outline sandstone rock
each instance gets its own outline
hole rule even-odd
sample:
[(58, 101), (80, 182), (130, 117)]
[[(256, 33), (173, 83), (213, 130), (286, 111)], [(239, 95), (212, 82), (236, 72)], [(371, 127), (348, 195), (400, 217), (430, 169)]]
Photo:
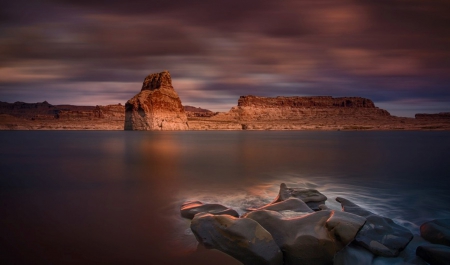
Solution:
[(141, 91), (126, 103), (125, 108), (125, 130), (188, 130), (187, 118), (179, 97), (172, 86), (170, 74), (167, 70), (163, 72), (152, 74), (145, 78)]
[(281, 214), (273, 211), (259, 210), (248, 214), (246, 218), (255, 220), (271, 234), (283, 253), (284, 259), (284, 264), (288, 265), (317, 264), (328, 264), (332, 263), (334, 255), (352, 241), (361, 227), (365, 224), (365, 219), (356, 215), (343, 212), (331, 211), (326, 210), (308, 214), (301, 217), (286, 218)]
[(419, 246), (416, 251), (417, 255), (432, 265), (450, 265), (450, 247), (442, 245), (429, 245), (425, 246)]
[(182, 217), (190, 219), (194, 218), (195, 215), (199, 213), (209, 213), (215, 215), (220, 215), (225, 214), (230, 215), (235, 217), (239, 217), (239, 215), (235, 210), (231, 209), (219, 204), (203, 204), (202, 202), (198, 201), (189, 201), (184, 203), (183, 203), (180, 210), (181, 214)]
[(324, 204), (327, 199), (327, 197), (314, 189), (294, 188), (288, 188), (285, 183), (281, 183), (279, 193), (277, 197), (272, 204), (275, 203), (284, 201), (290, 198), (297, 198), (301, 200), (307, 204), (311, 209), (316, 210), (320, 210), (319, 205)]
[(404, 249), (413, 237), (412, 233), (407, 229), (395, 223), (391, 219), (377, 215), (360, 207), (346, 199), (338, 197), (336, 200), (341, 203), (343, 211), (355, 214), (366, 218), (367, 220), (366, 224), (362, 227), (355, 239), (356, 242), (369, 250), (376, 255), (387, 256), (387, 257), (398, 256), (399, 252)]
[(270, 233), (255, 221), (250, 219), (235, 218), (228, 215), (215, 215), (204, 213), (196, 214), (192, 221), (191, 228), (199, 243), (203, 244), (206, 248), (214, 248), (226, 253), (240, 261), (245, 265), (260, 264), (281, 265), (283, 261), (282, 253), (274, 241)]
[(236, 110), (239, 114), (240, 121), (255, 121), (287, 119), (303, 119), (311, 117), (317, 118), (331, 116), (337, 117), (350, 115), (352, 116), (378, 118), (384, 118), (390, 116), (387, 111), (377, 108), (371, 100), (358, 97), (352, 97), (334, 98), (330, 96), (302, 97), (259, 97), (250, 95), (248, 96), (241, 96), (238, 101), (238, 105)]
[(266, 205), (262, 207), (255, 209), (247, 209), (251, 211), (264, 210), (269, 210), (278, 212), (282, 211), (286, 211), (301, 212), (310, 213), (314, 211), (310, 209), (306, 203), (301, 200), (297, 198), (288, 198), (286, 200), (269, 204)]
[(436, 244), (440, 244), (450, 246), (450, 219), (438, 219), (436, 220), (430, 221), (425, 223), (420, 226), (420, 232), (422, 237), (432, 243)]

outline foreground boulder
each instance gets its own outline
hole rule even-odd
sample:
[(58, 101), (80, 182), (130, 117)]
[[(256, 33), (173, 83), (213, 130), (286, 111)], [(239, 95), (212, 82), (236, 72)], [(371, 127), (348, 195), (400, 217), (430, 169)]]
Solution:
[(341, 203), (343, 211), (358, 215), (367, 219), (366, 224), (361, 229), (355, 239), (357, 243), (369, 250), (374, 254), (389, 257), (398, 256), (399, 252), (404, 249), (413, 237), (412, 233), (407, 229), (395, 223), (391, 219), (377, 215), (360, 207), (348, 200), (339, 197), (335, 199)]
[(141, 91), (127, 102), (125, 106), (125, 130), (188, 130), (187, 117), (178, 95), (172, 86), (170, 73), (167, 71), (151, 74), (145, 78)]
[(277, 197), (272, 204), (279, 202), (284, 201), (290, 198), (297, 198), (301, 200), (307, 204), (312, 210), (320, 210), (320, 205), (325, 204), (327, 197), (314, 189), (296, 188), (288, 188), (285, 183), (281, 183), (279, 193)]
[(450, 247), (442, 245), (427, 245), (425, 246), (419, 246), (416, 251), (416, 254), (426, 261), (432, 265), (450, 265)]
[(231, 209), (219, 204), (203, 204), (202, 202), (198, 201), (189, 201), (184, 203), (183, 203), (180, 210), (181, 214), (182, 217), (190, 219), (194, 218), (195, 215), (199, 213), (209, 213), (215, 215), (220, 215), (225, 214), (230, 215), (235, 217), (239, 217), (239, 215), (235, 210)]
[(425, 223), (420, 226), (420, 232), (422, 237), (428, 241), (435, 244), (440, 244), (450, 246), (450, 219), (435, 219), (437, 220), (430, 221)]
[(352, 241), (359, 230), (365, 224), (365, 218), (356, 215), (343, 212), (324, 210), (299, 217), (287, 218), (278, 212), (263, 210), (259, 210), (248, 214), (246, 218), (255, 220), (271, 234), (283, 253), (285, 265), (303, 265), (312, 264), (319, 265), (332, 263), (334, 255)]
[(269, 232), (265, 230), (262, 226), (253, 220), (249, 219), (241, 219), (226, 215), (214, 215), (206, 213), (198, 213), (191, 222), (191, 229), (199, 243), (203, 245), (207, 248), (213, 248), (224, 252), (240, 261), (245, 265), (261, 264), (262, 265), (279, 265), (283, 264), (283, 260), (282, 253)]

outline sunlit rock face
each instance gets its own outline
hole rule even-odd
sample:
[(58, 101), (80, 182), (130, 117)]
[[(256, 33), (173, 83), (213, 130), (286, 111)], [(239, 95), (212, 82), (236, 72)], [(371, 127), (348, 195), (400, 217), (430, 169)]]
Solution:
[(188, 130), (187, 117), (182, 105), (180, 98), (172, 86), (170, 73), (167, 71), (151, 74), (145, 78), (141, 91), (127, 102), (125, 106), (125, 130)]
[(369, 99), (357, 97), (348, 97), (334, 98), (330, 96), (300, 97), (276, 97), (272, 98), (264, 97), (250, 96), (241, 96), (238, 101), (238, 105), (235, 111), (239, 112), (240, 121), (265, 121), (306, 118), (312, 117), (316, 118), (325, 118), (330, 116), (341, 117), (349, 116), (353, 118), (362, 117), (380, 117), (391, 116), (387, 111), (375, 107), (374, 103)]

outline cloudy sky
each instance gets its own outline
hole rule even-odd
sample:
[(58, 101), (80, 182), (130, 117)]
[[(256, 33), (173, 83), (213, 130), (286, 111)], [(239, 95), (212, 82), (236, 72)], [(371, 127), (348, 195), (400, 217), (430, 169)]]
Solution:
[(305, 96), (318, 95), (367, 97), (394, 115), (411, 116), (419, 112), (435, 112), (450, 111), (450, 1), (445, 0), (242, 0), (59, 0), (0, 0), (0, 101), (48, 102), (54, 104), (97, 105), (124, 103), (139, 91), (144, 78), (151, 73), (170, 70), (174, 86), (184, 104), (224, 111), (235, 105), (240, 95), (277, 96)]

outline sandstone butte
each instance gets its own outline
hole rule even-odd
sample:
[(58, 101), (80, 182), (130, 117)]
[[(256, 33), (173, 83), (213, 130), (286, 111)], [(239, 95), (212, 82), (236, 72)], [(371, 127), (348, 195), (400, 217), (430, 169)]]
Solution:
[(398, 117), (390, 115), (387, 111), (379, 108), (369, 99), (358, 97), (345, 97), (335, 98), (328, 96), (298, 97), (261, 97), (249, 95), (240, 97), (237, 106), (232, 107), (229, 112), (213, 112), (208, 110), (183, 105), (172, 84), (171, 76), (168, 70), (160, 73), (151, 74), (145, 78), (140, 92), (128, 101), (125, 105), (89, 106), (52, 105), (47, 102), (37, 103), (26, 103), (20, 102), (12, 103), (0, 102), (0, 130), (159, 130), (450, 130), (450, 113), (426, 114), (416, 114), (415, 118)]
[(172, 85), (170, 73), (167, 71), (151, 74), (145, 78), (141, 91), (125, 104), (125, 117), (124, 130), (185, 130), (189, 129), (187, 117), (179, 97)]

